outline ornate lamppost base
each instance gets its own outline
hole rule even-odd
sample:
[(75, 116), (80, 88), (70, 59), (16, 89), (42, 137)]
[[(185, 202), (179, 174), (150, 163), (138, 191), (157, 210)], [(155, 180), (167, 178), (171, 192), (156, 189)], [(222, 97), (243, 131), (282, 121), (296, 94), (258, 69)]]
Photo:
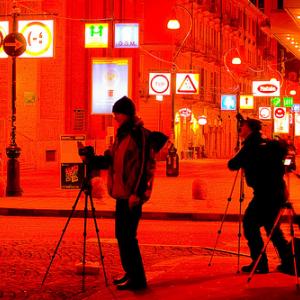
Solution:
[(12, 145), (8, 147), (7, 146), (6, 151), (7, 157), (9, 158), (7, 162), (7, 181), (6, 192), (6, 196), (21, 196), (23, 191), (22, 190), (20, 186), (20, 164), (18, 160), (17, 159), (20, 155), (21, 148)]

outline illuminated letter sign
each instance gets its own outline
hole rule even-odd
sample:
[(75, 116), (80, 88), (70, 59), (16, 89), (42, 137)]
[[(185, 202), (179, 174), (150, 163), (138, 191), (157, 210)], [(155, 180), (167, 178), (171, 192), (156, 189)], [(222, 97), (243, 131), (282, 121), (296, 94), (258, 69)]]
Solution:
[(92, 114), (111, 114), (113, 104), (119, 99), (125, 95), (130, 97), (131, 91), (131, 64), (129, 59), (123, 58), (102, 58), (97, 59), (92, 59)]
[(0, 58), (6, 58), (9, 56), (4, 52), (3, 47), (3, 42), (6, 35), (8, 35), (9, 29), (9, 22), (7, 21), (0, 21)]
[(85, 48), (107, 48), (108, 46), (108, 23), (95, 23), (91, 24), (85, 24)]
[(170, 95), (170, 86), (171, 74), (169, 73), (150, 73), (149, 76), (149, 94), (152, 95)]
[(254, 99), (252, 95), (240, 95), (240, 109), (253, 109), (254, 107)]
[(256, 96), (280, 96), (280, 83), (279, 81), (275, 81), (271, 80), (273, 81), (253, 81), (252, 83), (253, 91), (253, 95)]
[(49, 57), (53, 57), (53, 20), (20, 20), (18, 23), (18, 31), (23, 34), (26, 40), (27, 44), (26, 51), (19, 57), (26, 58), (34, 58)]
[(114, 42), (115, 48), (138, 48), (139, 46), (139, 24), (133, 23), (117, 23), (119, 24), (115, 24), (115, 40)]
[(236, 110), (236, 95), (221, 95), (221, 110)]
[(177, 73), (176, 76), (176, 94), (199, 94), (199, 74), (187, 73)]

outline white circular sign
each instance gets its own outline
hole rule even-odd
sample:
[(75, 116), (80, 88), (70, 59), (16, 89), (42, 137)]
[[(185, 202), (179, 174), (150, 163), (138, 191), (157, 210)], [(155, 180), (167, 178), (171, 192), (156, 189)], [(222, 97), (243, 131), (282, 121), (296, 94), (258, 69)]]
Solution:
[(150, 74), (150, 89), (149, 93), (153, 95), (169, 95), (170, 93), (170, 79), (169, 74)]
[(259, 119), (271, 119), (271, 108), (269, 107), (259, 107)]

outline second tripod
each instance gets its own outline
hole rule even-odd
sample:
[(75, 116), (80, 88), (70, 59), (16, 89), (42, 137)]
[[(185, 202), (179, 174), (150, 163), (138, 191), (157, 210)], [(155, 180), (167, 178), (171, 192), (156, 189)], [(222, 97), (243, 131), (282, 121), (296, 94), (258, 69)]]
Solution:
[(89, 178), (85, 177), (82, 184), (81, 188), (76, 199), (74, 203), (69, 217), (64, 227), (60, 238), (57, 244), (52, 257), (49, 265), (42, 281), (42, 287), (46, 279), (50, 270), (52, 264), (59, 248), (61, 242), (66, 231), (70, 221), (73, 216), (75, 210), (80, 198), (83, 191), (85, 195), (84, 216), (84, 226), (83, 235), (84, 239), (83, 244), (82, 269), (82, 288), (84, 292), (85, 286), (86, 264), (86, 246), (87, 228), (88, 208), (89, 202), (91, 207), (93, 220), (94, 220), (95, 229), (97, 237), (97, 241), (99, 250), (100, 260), (102, 264), (102, 267), (106, 286), (108, 286), (107, 278), (104, 263), (104, 257), (102, 253), (102, 249), (100, 239), (99, 229), (97, 224), (95, 207), (93, 201), (91, 193), (91, 184)]

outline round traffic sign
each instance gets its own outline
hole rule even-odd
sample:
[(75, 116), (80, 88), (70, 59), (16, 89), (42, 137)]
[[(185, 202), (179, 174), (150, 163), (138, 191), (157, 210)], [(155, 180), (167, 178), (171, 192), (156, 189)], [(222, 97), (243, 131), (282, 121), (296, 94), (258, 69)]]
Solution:
[(280, 119), (285, 117), (285, 109), (281, 107), (276, 107), (274, 110), (274, 115), (275, 117)]
[(3, 44), (3, 48), (5, 53), (10, 56), (18, 56), (24, 53), (26, 49), (26, 41), (24, 37), (21, 33), (15, 32), (17, 33), (11, 33), (7, 35), (4, 39)]
[(150, 85), (153, 91), (158, 94), (162, 94), (166, 92), (168, 90), (169, 86), (169, 82), (168, 78), (165, 75), (161, 74), (157, 74), (159, 75), (155, 75), (152, 79)]

